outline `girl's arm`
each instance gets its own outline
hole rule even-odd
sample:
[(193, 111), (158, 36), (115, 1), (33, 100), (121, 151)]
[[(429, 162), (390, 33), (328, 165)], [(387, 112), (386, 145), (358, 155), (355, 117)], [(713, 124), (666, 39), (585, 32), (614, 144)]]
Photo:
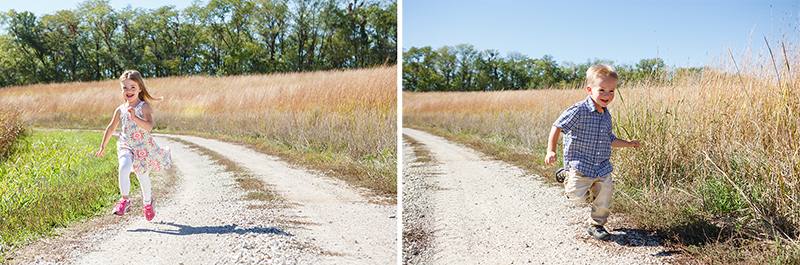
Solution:
[(149, 103), (145, 102), (146, 103), (142, 104), (142, 108), (143, 118), (140, 118), (133, 114), (133, 108), (129, 108), (128, 110), (130, 113), (133, 121), (137, 124), (143, 129), (149, 132), (150, 131), (152, 130), (153, 126), (151, 111), (151, 109), (149, 105)]
[(557, 156), (556, 151), (558, 138), (562, 129), (556, 126), (552, 126), (551, 131), (549, 135), (547, 149), (547, 153), (544, 161), (546, 165), (551, 166), (557, 162)]
[(100, 157), (105, 154), (105, 151), (107, 143), (110, 139), (117, 127), (120, 121), (120, 120), (119, 116), (121, 112), (120, 108), (116, 108), (114, 112), (112, 119), (112, 120), (105, 130), (104, 136), (102, 141), (100, 150), (96, 153), (95, 157)]

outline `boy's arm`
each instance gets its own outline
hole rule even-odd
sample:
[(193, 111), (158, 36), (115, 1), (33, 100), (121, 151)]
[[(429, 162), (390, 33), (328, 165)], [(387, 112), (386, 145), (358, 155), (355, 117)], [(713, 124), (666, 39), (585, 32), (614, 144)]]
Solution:
[(631, 147), (638, 148), (640, 144), (638, 141), (639, 140), (625, 140), (617, 138), (612, 141), (611, 144), (612, 147)]
[(551, 166), (557, 162), (557, 158), (556, 149), (559, 135), (561, 131), (561, 128), (554, 126), (552, 126), (548, 139), (547, 152), (546, 156), (544, 161), (546, 165)]

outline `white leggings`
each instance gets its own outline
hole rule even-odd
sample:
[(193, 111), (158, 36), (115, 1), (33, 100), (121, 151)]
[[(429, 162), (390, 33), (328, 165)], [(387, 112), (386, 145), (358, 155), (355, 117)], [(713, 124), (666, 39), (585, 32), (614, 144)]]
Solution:
[[(133, 168), (133, 159), (131, 154), (126, 154), (119, 157), (119, 176), (118, 180), (119, 184), (120, 192), (122, 196), (127, 196), (129, 195), (131, 183), (130, 182), (130, 174)], [(149, 176), (149, 171), (141, 175), (137, 173), (136, 176), (139, 181), (141, 188), (142, 188), (143, 202), (146, 205), (150, 204), (151, 200), (151, 182)]]

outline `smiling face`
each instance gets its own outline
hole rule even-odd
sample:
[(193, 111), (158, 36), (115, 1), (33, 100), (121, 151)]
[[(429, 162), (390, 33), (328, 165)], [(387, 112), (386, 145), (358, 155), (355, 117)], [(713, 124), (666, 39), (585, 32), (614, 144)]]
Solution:
[(602, 108), (608, 106), (614, 98), (614, 94), (615, 88), (618, 82), (617, 80), (611, 77), (603, 76), (597, 76), (593, 81), (593, 83), (587, 86), (587, 90), (595, 104), (596, 107), (602, 112)]
[(121, 87), (123, 96), (127, 102), (131, 103), (136, 101), (139, 100), (139, 94), (141, 91), (138, 84), (134, 81), (130, 79), (126, 79), (122, 81), (121, 82)]

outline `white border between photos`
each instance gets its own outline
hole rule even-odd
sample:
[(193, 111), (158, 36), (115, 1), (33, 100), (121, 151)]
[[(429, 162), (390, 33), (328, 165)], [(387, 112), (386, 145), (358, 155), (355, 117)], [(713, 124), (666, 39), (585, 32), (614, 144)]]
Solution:
[(398, 5), (397, 8), (397, 71), (397, 131), (397, 147), (396, 151), (397, 161), (397, 175), (396, 179), (397, 183), (397, 212), (396, 216), (397, 224), (397, 242), (396, 246), (397, 250), (397, 265), (401, 265), (403, 260), (402, 243), (403, 216), (402, 214), (403, 204), (402, 197), (403, 185), (402, 178), (403, 174), (402, 170), (403, 166), (402, 143), (402, 86), (402, 64), (403, 60), (402, 41), (402, 17), (403, 19), (402, 12), (402, 0), (397, 0)]

